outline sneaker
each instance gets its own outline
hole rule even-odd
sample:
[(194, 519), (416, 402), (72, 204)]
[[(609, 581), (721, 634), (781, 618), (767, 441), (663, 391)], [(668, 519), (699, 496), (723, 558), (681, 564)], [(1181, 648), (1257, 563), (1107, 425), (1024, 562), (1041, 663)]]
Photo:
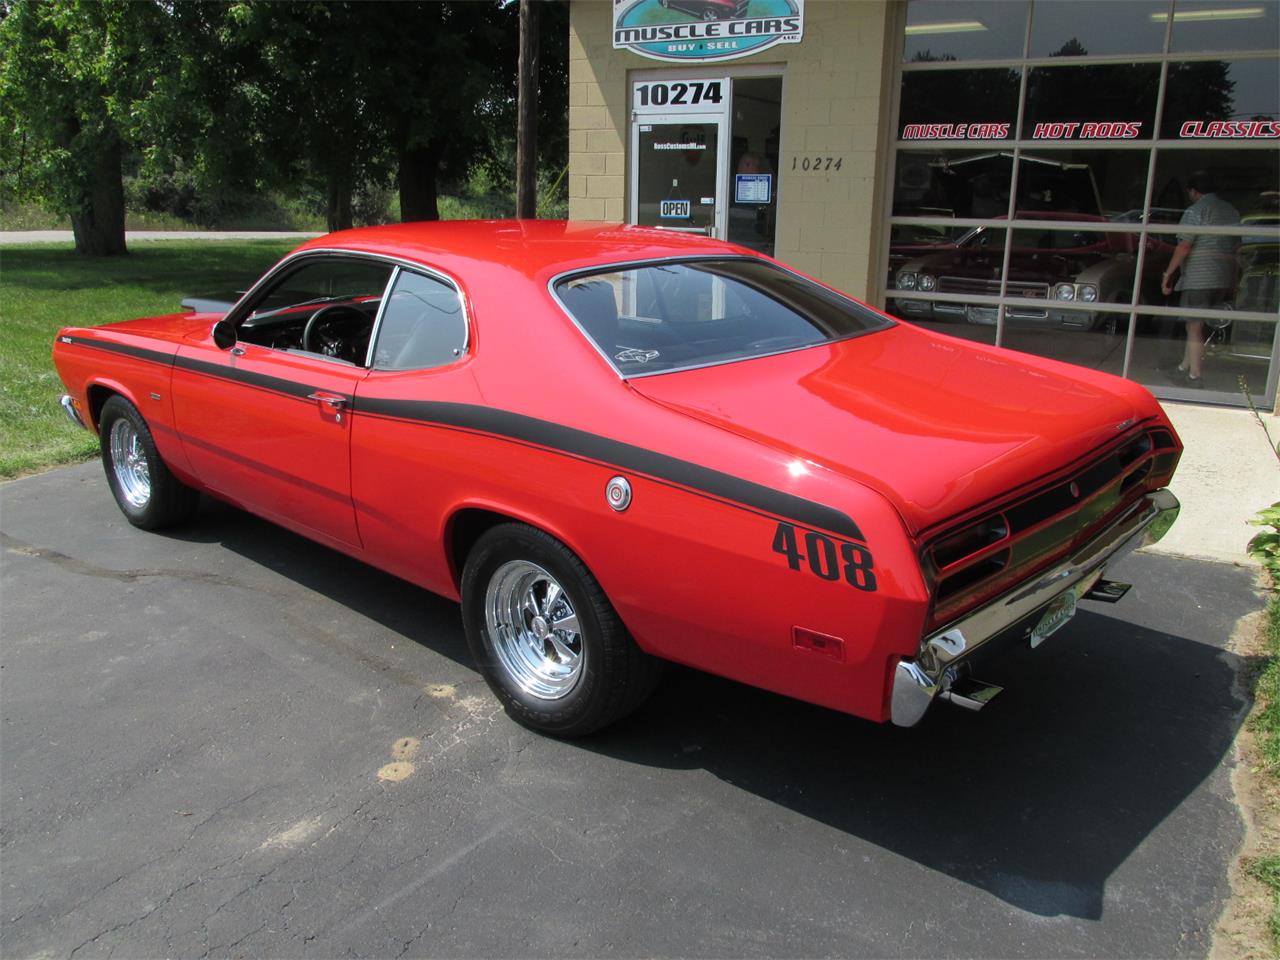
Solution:
[(1187, 371), (1183, 371), (1175, 376), (1175, 382), (1182, 386), (1189, 387), (1193, 389), (1204, 389), (1203, 376), (1198, 377), (1194, 377)]

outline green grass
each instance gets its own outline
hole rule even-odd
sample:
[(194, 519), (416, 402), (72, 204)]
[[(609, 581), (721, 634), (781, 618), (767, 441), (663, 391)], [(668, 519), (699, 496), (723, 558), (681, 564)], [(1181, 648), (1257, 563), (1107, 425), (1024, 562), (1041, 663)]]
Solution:
[(79, 256), (65, 245), (40, 244), (0, 248), (0, 478), (43, 467), (83, 459), (96, 453), (96, 438), (68, 422), (57, 401), (64, 390), (49, 357), (54, 336), (62, 326), (91, 326), (148, 315), (177, 312), (183, 296), (244, 288), (297, 243), (293, 241), (137, 241), (125, 257), (95, 258)]
[(1247, 864), (1247, 872), (1267, 886), (1272, 892), (1272, 910), (1267, 924), (1273, 946), (1280, 946), (1280, 856), (1273, 855), (1255, 859)]
[[(324, 216), (308, 209), (301, 201), (270, 198), (258, 208), (220, 217), (215, 224), (200, 223), (163, 212), (131, 207), (126, 210), (126, 230), (131, 231), (196, 231), (200, 230), (322, 232), (326, 229)], [(48, 212), (38, 205), (29, 203), (0, 205), (0, 231), (71, 230), (70, 218)]]
[(24, 203), (11, 203), (0, 200), (0, 229), (7, 231), (66, 230), (71, 228), (69, 218), (48, 212), (36, 204)]
[[(1280, 778), (1280, 597), (1273, 571), (1272, 576), (1273, 589), (1268, 605), (1265, 633), (1266, 647), (1262, 668), (1256, 679), (1254, 691), (1258, 706), (1251, 721), (1261, 755), (1260, 774), (1275, 780)], [(1267, 886), (1271, 892), (1271, 911), (1267, 924), (1273, 949), (1280, 956), (1280, 855), (1270, 855), (1255, 859), (1246, 864), (1247, 872)]]
[(1280, 594), (1272, 596), (1268, 606), (1268, 619), (1266, 631), (1267, 649), (1267, 661), (1258, 679), (1255, 694), (1262, 705), (1254, 719), (1255, 729), (1258, 734), (1263, 763), (1268, 773), (1274, 777), (1280, 777)]

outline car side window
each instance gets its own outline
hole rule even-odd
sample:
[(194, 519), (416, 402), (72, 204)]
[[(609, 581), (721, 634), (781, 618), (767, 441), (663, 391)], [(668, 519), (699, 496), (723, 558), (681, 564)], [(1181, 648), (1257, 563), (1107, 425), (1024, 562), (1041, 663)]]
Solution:
[(333, 257), (306, 260), (296, 269), (289, 271), (256, 301), (252, 313), (258, 314), (302, 304), (324, 301), (357, 300), (381, 295), (390, 276), (391, 267), (381, 262)]
[(464, 354), (467, 343), (467, 325), (459, 291), (446, 281), (403, 269), (394, 282), (380, 322), (372, 363), (373, 369), (391, 371), (433, 368), (453, 362)]
[(310, 256), (285, 269), (251, 300), (237, 327), (238, 340), (274, 349), (305, 353), (353, 365), (364, 364), (375, 319), (393, 271), (392, 265), (371, 259), (337, 256)]

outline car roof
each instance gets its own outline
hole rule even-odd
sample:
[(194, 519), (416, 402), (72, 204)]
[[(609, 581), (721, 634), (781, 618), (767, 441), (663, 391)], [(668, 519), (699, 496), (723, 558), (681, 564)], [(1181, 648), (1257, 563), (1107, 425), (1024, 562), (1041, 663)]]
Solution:
[(670, 257), (730, 255), (756, 255), (751, 251), (723, 241), (662, 229), (598, 222), (515, 220), (429, 221), (397, 224), (340, 231), (308, 241), (297, 249), (334, 249), (378, 254), (419, 262), (465, 276), (467, 266), (481, 263), (513, 268), (531, 278), (594, 266)]

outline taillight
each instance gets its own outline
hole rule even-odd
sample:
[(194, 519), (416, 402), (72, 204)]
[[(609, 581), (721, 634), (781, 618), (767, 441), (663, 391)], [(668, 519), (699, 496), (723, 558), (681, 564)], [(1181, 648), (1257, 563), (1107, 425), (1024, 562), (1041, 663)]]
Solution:
[(934, 563), (938, 571), (943, 571), (964, 559), (1006, 538), (1009, 532), (1007, 522), (1003, 514), (997, 514), (962, 529), (955, 533), (943, 538), (933, 545), (931, 551)]

